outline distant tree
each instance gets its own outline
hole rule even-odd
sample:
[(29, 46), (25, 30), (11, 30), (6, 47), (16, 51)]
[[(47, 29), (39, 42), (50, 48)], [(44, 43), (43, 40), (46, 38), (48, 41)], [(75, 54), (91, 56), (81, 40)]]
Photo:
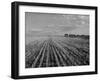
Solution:
[(63, 36), (67, 37), (70, 35), (66, 34)]

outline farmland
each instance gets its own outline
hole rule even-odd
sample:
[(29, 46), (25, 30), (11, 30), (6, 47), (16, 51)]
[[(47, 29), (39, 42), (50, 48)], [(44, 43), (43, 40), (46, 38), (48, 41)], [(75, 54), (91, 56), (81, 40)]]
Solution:
[(25, 49), (25, 67), (28, 68), (32, 68), (47, 67), (57, 67), (70, 66), (74, 66), (89, 65), (89, 39), (75, 38), (68, 37), (58, 36), (59, 37), (53, 36), (55, 37), (51, 36), (46, 36), (48, 37), (41, 38), (41, 37), (38, 39), (32, 41), (26, 44)]

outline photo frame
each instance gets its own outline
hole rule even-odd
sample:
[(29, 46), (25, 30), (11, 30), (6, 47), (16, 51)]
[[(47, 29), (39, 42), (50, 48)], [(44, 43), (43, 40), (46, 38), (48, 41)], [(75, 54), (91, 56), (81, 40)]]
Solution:
[(12, 22), (11, 35), (12, 35), (11, 42), (12, 47), (11, 60), (11, 76), (14, 80), (15, 79), (36, 78), (49, 77), (70, 76), (75, 75), (80, 75), (97, 74), (97, 7), (95, 6), (91, 6), (71, 5), (57, 4), (41, 3), (21, 2), (12, 2), (11, 7), (11, 13), (12, 17), (11, 18)]

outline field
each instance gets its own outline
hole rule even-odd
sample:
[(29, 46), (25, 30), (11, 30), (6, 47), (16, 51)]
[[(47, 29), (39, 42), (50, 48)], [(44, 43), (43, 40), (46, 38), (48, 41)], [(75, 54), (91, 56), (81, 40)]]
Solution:
[(57, 36), (52, 37), (48, 36), (46, 37), (42, 37), (44, 38), (40, 37), (40, 38), (30, 42), (26, 44), (25, 49), (25, 67), (28, 68), (32, 68), (47, 67), (57, 67), (70, 66), (74, 66), (89, 65), (89, 39), (76, 38), (66, 37), (61, 36), (55, 37)]

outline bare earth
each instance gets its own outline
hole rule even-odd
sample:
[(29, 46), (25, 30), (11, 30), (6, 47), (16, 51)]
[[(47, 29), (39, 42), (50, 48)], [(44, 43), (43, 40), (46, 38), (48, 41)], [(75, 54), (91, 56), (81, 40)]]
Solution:
[(32, 68), (47, 67), (55, 67), (70, 66), (76, 66), (85, 65), (89, 65), (89, 39), (74, 38), (66, 37), (52, 37), (48, 36), (48, 37), (37, 39), (32, 41), (31, 42), (26, 44), (25, 53), (25, 67), (28, 68)]

